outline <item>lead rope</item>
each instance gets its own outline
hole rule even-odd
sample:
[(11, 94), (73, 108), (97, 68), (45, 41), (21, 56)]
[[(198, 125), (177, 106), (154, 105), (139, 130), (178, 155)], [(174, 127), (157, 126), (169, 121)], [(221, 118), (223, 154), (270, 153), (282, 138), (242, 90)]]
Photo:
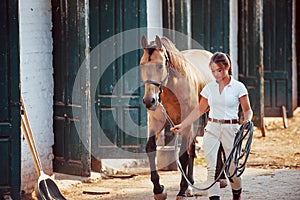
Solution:
[[(232, 182), (232, 178), (235, 174), (237, 177), (241, 176), (245, 169), (246, 165), (250, 152), (251, 145), (253, 136), (253, 123), (250, 121), (248, 121), (242, 125), (239, 130), (236, 134), (234, 142), (233, 148), (226, 161), (225, 161), (220, 173), (213, 183), (212, 183), (208, 186), (204, 186), (201, 188), (194, 186), (188, 179), (179, 161), (178, 148), (179, 134), (175, 134), (175, 153), (176, 163), (178, 168), (187, 182), (189, 186), (196, 190), (202, 191), (207, 190), (213, 186), (220, 178), (224, 170), (229, 180)], [(175, 125), (171, 118), (170, 118), (161, 102), (160, 101), (160, 105), (162, 109), (162, 111), (165, 117), (170, 124), (171, 127), (174, 127)], [(229, 170), (230, 164), (232, 160), (235, 165), (235, 169), (233, 174), (230, 174)], [(243, 140), (248, 136), (248, 138), (245, 147), (244, 151), (241, 155), (242, 148), (242, 144)], [(239, 161), (244, 157), (245, 157), (243, 162), (240, 165)]]

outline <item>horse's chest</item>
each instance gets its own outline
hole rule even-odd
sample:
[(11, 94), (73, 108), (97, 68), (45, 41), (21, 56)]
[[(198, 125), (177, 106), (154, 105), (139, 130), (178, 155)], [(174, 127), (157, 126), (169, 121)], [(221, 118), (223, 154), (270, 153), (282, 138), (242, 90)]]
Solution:
[(167, 101), (162, 101), (162, 103), (167, 113), (175, 124), (177, 124), (181, 122), (183, 118), (185, 118), (187, 115), (188, 110), (191, 110), (187, 108), (190, 107), (186, 104), (182, 104), (177, 100), (170, 100), (170, 99)]

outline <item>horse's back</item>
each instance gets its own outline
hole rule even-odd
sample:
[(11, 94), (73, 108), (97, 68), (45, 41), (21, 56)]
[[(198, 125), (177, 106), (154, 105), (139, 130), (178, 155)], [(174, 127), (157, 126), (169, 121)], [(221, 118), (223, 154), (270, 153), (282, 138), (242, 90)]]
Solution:
[(192, 66), (196, 68), (196, 73), (198, 73), (198, 74), (205, 83), (207, 83), (214, 79), (213, 78), (209, 66), (210, 59), (213, 54), (210, 52), (205, 50), (195, 49), (189, 49), (191, 50), (186, 50), (182, 51), (182, 53), (187, 60), (192, 64)]

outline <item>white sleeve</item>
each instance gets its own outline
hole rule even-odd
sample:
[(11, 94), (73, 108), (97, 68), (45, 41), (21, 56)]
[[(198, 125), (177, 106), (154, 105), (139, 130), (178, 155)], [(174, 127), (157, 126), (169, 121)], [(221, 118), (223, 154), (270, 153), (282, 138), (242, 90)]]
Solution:
[(209, 90), (209, 88), (206, 84), (205, 86), (200, 93), (200, 95), (206, 98), (207, 100), (209, 97), (209, 93), (210, 95)]
[(243, 83), (241, 81), (240, 83), (239, 86), (240, 84), (239, 91), (239, 98), (245, 95), (248, 95), (248, 93), (247, 89)]

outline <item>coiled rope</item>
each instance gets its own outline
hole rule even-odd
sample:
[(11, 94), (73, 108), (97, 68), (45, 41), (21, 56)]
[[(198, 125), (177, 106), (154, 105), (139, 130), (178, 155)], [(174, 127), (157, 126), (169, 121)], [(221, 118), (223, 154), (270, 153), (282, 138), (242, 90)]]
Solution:
[[(187, 182), (189, 186), (196, 190), (203, 191), (203, 190), (207, 190), (213, 186), (220, 178), (223, 171), (225, 170), (226, 175), (232, 183), (232, 179), (233, 175), (238, 177), (242, 175), (246, 167), (246, 165), (250, 152), (253, 135), (253, 130), (254, 124), (250, 121), (248, 121), (241, 126), (236, 134), (234, 141), (233, 149), (224, 163), (224, 164), (217, 178), (209, 185), (208, 186), (204, 184), (201, 188), (199, 187), (194, 186), (188, 179), (179, 161), (178, 148), (179, 134), (176, 134), (175, 141), (175, 153), (176, 163), (178, 168)], [(165, 117), (170, 124), (171, 128), (175, 126), (174, 122), (170, 118), (162, 104), (160, 102), (161, 108), (162, 106), (162, 111)], [(230, 165), (232, 162), (234, 165), (234, 171), (231, 175), (229, 171)], [(243, 140), (248, 136), (243, 153), (242, 150), (242, 146)]]

